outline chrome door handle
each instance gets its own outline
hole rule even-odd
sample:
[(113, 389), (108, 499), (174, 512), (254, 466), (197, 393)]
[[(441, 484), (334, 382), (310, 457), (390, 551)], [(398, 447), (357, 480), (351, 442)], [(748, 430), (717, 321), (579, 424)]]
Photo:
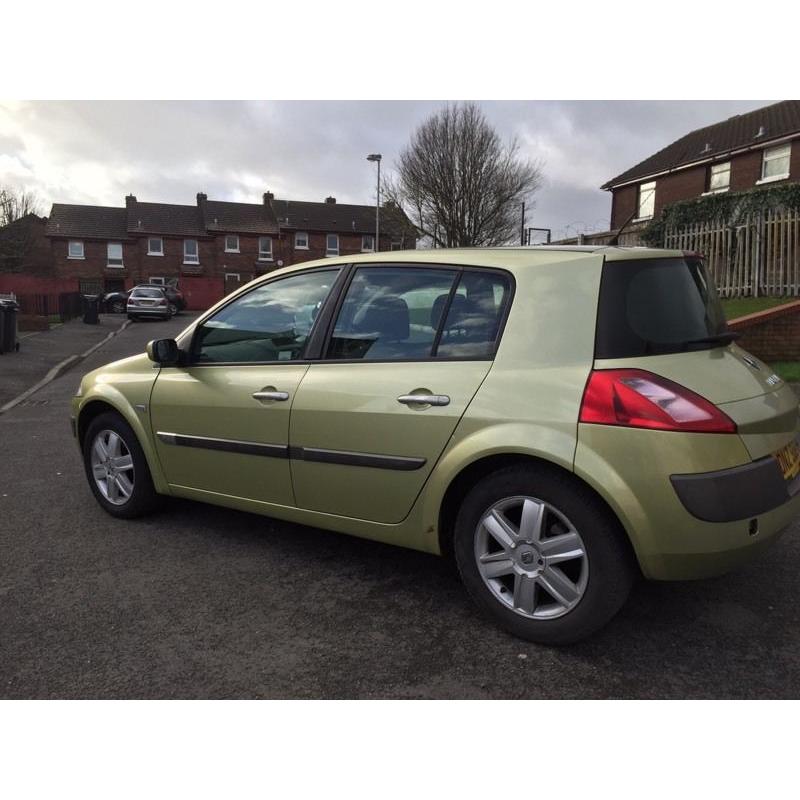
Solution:
[(446, 395), (430, 394), (409, 394), (398, 396), (397, 401), (402, 404), (408, 405), (421, 404), (435, 406), (447, 406), (450, 402), (450, 397)]
[(285, 401), (289, 399), (289, 395), (287, 392), (277, 391), (259, 391), (252, 394), (253, 399), (262, 400)]

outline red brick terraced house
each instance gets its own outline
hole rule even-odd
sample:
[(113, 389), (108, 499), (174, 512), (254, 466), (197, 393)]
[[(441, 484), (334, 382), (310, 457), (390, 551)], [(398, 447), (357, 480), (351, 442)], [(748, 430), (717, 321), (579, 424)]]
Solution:
[(666, 205), (713, 193), (740, 191), (777, 183), (800, 181), (800, 100), (787, 100), (764, 107), (691, 132), (605, 183), (601, 188), (612, 193), (611, 230), (617, 230), (629, 220), (631, 226), (641, 225), (658, 216)]
[[(337, 204), (332, 196), (324, 202), (277, 201), (271, 193), (265, 193), (261, 204), (209, 200), (204, 193), (198, 193), (195, 205), (140, 202), (133, 194), (125, 198), (125, 207), (54, 204), (43, 228), (44, 249), (50, 253), (49, 265), (43, 270), (40, 256), (35, 273), (30, 270), (0, 271), (0, 292), (33, 293), (100, 292), (126, 289), (143, 282), (167, 283), (177, 281), (191, 309), (204, 309), (241, 284), (279, 267), (328, 256), (375, 251), (375, 206)], [(417, 233), (408, 219), (395, 206), (382, 207), (379, 251), (416, 247)]]

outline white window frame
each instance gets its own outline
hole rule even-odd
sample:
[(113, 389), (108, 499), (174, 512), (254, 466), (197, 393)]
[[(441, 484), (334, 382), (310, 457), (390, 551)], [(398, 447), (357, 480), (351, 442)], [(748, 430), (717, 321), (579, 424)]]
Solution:
[(391, 241), (390, 245), (390, 249), (391, 251), (402, 250), (403, 246), (402, 242), (392, 241)]
[[(147, 256), (164, 256), (164, 241), (162, 237), (148, 237), (147, 244)], [(156, 251), (151, 249), (151, 242), (155, 242), (155, 241), (159, 242), (160, 250)]]
[[(224, 252), (229, 253), (240, 253), (240, 242), (239, 235), (235, 234), (226, 234), (224, 242)], [(228, 240), (231, 239), (235, 239), (235, 247), (229, 247)]]
[[(299, 250), (309, 250), (309, 234), (304, 231), (296, 231), (294, 238), (294, 249)], [(302, 245), (298, 243), (300, 238), (304, 236), (305, 244)]]
[[(200, 262), (199, 257), (199, 244), (197, 239), (183, 239), (183, 264), (192, 265), (199, 265)], [(187, 245), (189, 242), (193, 242), (195, 246), (195, 254), (193, 255), (187, 253)]]
[[(709, 189), (704, 193), (705, 195), (728, 192), (730, 188), (731, 168), (731, 161), (712, 164), (709, 169)], [(727, 182), (724, 186), (714, 187), (713, 182), (715, 175), (727, 173)]]
[(228, 272), (224, 272), (224, 277), (227, 281), (228, 278), (234, 278), (239, 282), (241, 282), (241, 278), (240, 273)]
[[(374, 234), (366, 234), (362, 236), (362, 244), (361, 251), (366, 253), (367, 252), (375, 252), (375, 238)], [(372, 247), (366, 247), (366, 239), (369, 238), (372, 242)]]
[[(326, 233), (326, 257), (334, 257), (338, 256), (340, 252), (339, 235), (336, 233)], [(331, 237), (335, 237), (335, 250), (329, 247), (329, 241)]]
[[(68, 243), (68, 259), (79, 260), (85, 260), (85, 255), (84, 242), (77, 240), (70, 240)], [(73, 255), (71, 252), (73, 245), (79, 245), (80, 249), (80, 255)]]
[[(258, 261), (273, 261), (272, 237), (266, 236), (260, 236), (258, 240)], [(262, 242), (269, 242), (269, 249), (267, 250), (262, 249)]]
[[(637, 220), (641, 220), (652, 219), (654, 214), (655, 206), (656, 181), (650, 181), (645, 183), (639, 184), (637, 194)], [(650, 192), (646, 203), (641, 202), (645, 192)], [(650, 208), (650, 213), (642, 213), (648, 205)]]
[[(107, 268), (114, 269), (124, 269), (124, 254), (122, 242), (107, 242)], [(118, 263), (112, 263), (111, 248), (114, 247), (119, 247), (119, 256)], [(113, 261), (117, 261), (116, 257)]]
[[(786, 179), (790, 177), (791, 161), (791, 142), (785, 144), (764, 149), (762, 156), (761, 178), (756, 183), (757, 185)], [(765, 175), (768, 162), (776, 160), (786, 158), (786, 172), (770, 176)]]
[(166, 286), (166, 277), (161, 277), (152, 276), (148, 278), (148, 283), (162, 286)]

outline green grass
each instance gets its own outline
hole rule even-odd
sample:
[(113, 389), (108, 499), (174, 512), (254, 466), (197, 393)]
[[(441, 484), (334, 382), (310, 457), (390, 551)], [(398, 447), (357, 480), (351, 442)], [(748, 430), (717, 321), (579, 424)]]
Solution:
[(770, 365), (780, 377), (787, 382), (794, 383), (800, 383), (800, 361), (780, 361), (778, 362), (771, 362)]
[(723, 299), (722, 304), (725, 311), (726, 317), (729, 320), (767, 309), (800, 299), (797, 297), (748, 297), (744, 298), (739, 298)]

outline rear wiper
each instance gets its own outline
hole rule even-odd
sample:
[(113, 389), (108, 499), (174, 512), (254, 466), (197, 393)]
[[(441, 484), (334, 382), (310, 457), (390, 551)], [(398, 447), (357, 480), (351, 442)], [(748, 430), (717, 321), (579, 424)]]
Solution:
[(682, 342), (681, 346), (685, 349), (692, 345), (713, 344), (725, 345), (730, 343), (739, 338), (741, 334), (735, 331), (726, 331), (717, 334)]

